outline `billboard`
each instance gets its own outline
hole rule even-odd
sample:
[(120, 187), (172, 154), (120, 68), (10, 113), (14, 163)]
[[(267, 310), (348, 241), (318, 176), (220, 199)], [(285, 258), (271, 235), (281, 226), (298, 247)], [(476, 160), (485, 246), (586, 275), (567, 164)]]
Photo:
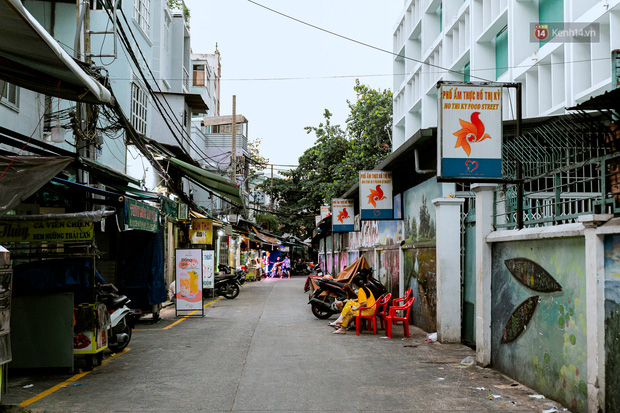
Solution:
[(481, 85), (470, 83), (460, 83), (450, 82), (438, 84), (438, 117), (439, 121), (438, 140), (438, 176), (444, 178), (451, 178), (455, 180), (502, 179), (502, 87), (497, 85)]

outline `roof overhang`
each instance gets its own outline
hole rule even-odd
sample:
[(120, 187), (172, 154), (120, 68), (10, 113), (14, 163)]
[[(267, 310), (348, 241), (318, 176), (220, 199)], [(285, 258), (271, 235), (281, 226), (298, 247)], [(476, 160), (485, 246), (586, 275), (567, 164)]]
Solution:
[(0, 26), (0, 78), (18, 86), (51, 96), (76, 101), (92, 103), (110, 103), (113, 98), (109, 90), (84, 71), (80, 64), (67, 53), (62, 48), (58, 43), (25, 8), (20, 0), (0, 0), (0, 15), (2, 19)]
[(203, 98), (201, 94), (184, 93), (164, 92), (155, 92), (157, 93), (165, 95), (178, 96), (182, 96), (189, 107), (198, 111), (205, 112), (209, 110), (209, 108), (207, 104)]
[(592, 97), (589, 99), (573, 107), (566, 109), (571, 110), (599, 110), (612, 109), (620, 112), (620, 89), (614, 89), (600, 95)]
[(207, 171), (203, 169), (180, 160), (173, 157), (168, 158), (170, 166), (173, 166), (183, 174), (197, 183), (218, 194), (226, 198), (236, 205), (243, 207), (244, 205), (241, 199), (240, 189), (237, 185), (232, 183), (224, 177)]

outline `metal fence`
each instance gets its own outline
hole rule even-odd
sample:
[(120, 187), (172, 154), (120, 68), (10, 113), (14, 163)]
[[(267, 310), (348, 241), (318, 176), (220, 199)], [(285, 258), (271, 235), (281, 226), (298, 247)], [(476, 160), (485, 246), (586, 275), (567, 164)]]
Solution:
[[(503, 176), (509, 180), (516, 180), (519, 163), (522, 171), (523, 193), (522, 202), (524, 227), (545, 226), (576, 222), (579, 215), (601, 213), (620, 213), (620, 154), (613, 144), (615, 137), (605, 119), (584, 113), (576, 113), (553, 119), (505, 143), (503, 147)], [(518, 197), (517, 184), (502, 184), (495, 193), (494, 224), (496, 228), (514, 229), (517, 225)]]

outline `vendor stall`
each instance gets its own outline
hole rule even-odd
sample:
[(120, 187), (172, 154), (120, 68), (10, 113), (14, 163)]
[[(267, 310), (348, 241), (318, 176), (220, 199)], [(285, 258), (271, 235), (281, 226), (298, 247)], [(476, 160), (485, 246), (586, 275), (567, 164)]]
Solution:
[(97, 253), (94, 237), (94, 224), (114, 213), (108, 210), (67, 214), (56, 214), (0, 217), (0, 241), (11, 253), (14, 275), (13, 289), (14, 295), (11, 317), (13, 360), (10, 367), (67, 367), (73, 371), (75, 354), (83, 357), (88, 368), (101, 363), (103, 350), (107, 347), (107, 332), (110, 322), (105, 305), (96, 302), (95, 284), (104, 282), (98, 275), (95, 268)]

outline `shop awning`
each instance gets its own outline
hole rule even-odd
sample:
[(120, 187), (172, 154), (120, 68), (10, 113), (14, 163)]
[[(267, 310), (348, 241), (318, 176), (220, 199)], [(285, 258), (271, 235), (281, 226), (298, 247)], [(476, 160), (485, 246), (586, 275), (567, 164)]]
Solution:
[(51, 96), (76, 101), (95, 103), (110, 103), (112, 99), (111, 92), (87, 73), (76, 60), (66, 53), (58, 43), (25, 8), (20, 0), (0, 0), (0, 14), (1, 18), (0, 31), (0, 78), (18, 86)]
[(0, 215), (4, 214), (11, 210), (50, 181), (56, 175), (72, 162), (74, 158), (66, 157), (48, 157), (26, 156), (18, 156), (10, 157), (0, 156), (0, 186), (2, 189), (0, 192)]
[(164, 95), (178, 96), (182, 96), (187, 104), (190, 108), (200, 112), (205, 112), (209, 110), (207, 104), (203, 98), (200, 94), (188, 93), (161, 92), (158, 92)]
[(278, 239), (271, 237), (268, 236), (258, 232), (256, 229), (257, 228), (252, 227), (253, 231), (258, 238), (262, 241), (271, 244), (281, 244), (281, 243)]
[(171, 166), (176, 168), (189, 178), (200, 184), (204, 185), (208, 189), (228, 199), (233, 203), (243, 207), (239, 187), (229, 181), (224, 177), (207, 171), (201, 168), (182, 161), (170, 156), (169, 160)]

